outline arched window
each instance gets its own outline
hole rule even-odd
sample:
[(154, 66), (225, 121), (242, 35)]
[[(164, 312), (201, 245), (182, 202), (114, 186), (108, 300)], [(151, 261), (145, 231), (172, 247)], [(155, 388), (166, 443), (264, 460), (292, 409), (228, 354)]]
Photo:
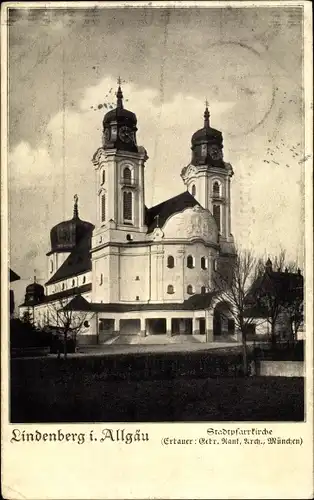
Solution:
[(193, 286), (189, 284), (187, 287), (187, 292), (189, 295), (193, 294)]
[(132, 177), (131, 171), (129, 167), (125, 167), (123, 171), (123, 178), (124, 182), (130, 182)]
[(130, 192), (125, 192), (127, 191), (123, 192), (123, 217), (124, 221), (132, 222), (132, 193)]
[(168, 285), (167, 289), (167, 293), (169, 294), (173, 294), (174, 293), (174, 289), (173, 285)]
[(220, 186), (218, 182), (216, 180), (213, 184), (213, 195), (217, 197), (221, 196), (220, 195)]
[(201, 288), (201, 294), (205, 294), (206, 292), (206, 288), (207, 287), (203, 286)]
[(102, 171), (102, 184), (104, 184), (106, 179), (106, 174), (104, 168)]
[(218, 269), (218, 264), (216, 258), (213, 262), (213, 270), (216, 272)]
[(66, 289), (65, 288), (65, 284), (63, 282), (62, 284), (62, 290)]
[(217, 225), (219, 232), (221, 231), (221, 217), (220, 206), (218, 205), (214, 205), (213, 208), (213, 215)]
[(174, 257), (170, 255), (169, 255), (167, 259), (167, 267), (170, 268), (174, 268)]
[(87, 277), (83, 276), (82, 281), (83, 284), (85, 284), (86, 280), (86, 278)]
[(207, 154), (207, 144), (202, 144), (201, 147), (201, 154), (202, 156), (206, 156)]
[(202, 257), (201, 260), (201, 268), (202, 270), (206, 270), (208, 266), (207, 265), (207, 261), (206, 257)]
[(104, 222), (105, 222), (106, 218), (106, 196), (104, 192), (101, 197), (101, 221)]
[(187, 258), (187, 267), (191, 269), (194, 268), (194, 260), (193, 256), (189, 255)]
[(54, 272), (53, 271), (53, 261), (51, 258), (50, 265), (50, 273)]
[(73, 279), (72, 282), (72, 287), (76, 286), (75, 285), (75, 279)]
[(191, 190), (191, 193), (194, 197), (196, 194), (196, 187), (193, 183)]

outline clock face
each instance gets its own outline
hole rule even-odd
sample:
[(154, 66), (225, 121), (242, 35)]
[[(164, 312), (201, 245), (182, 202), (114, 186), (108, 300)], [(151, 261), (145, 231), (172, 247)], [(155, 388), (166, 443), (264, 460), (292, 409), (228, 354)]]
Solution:
[(119, 130), (119, 137), (123, 142), (127, 143), (134, 142), (134, 136), (133, 132), (130, 128), (126, 126), (122, 126)]
[(214, 145), (209, 147), (209, 153), (212, 159), (214, 160), (218, 160), (222, 159), (222, 153), (219, 147)]

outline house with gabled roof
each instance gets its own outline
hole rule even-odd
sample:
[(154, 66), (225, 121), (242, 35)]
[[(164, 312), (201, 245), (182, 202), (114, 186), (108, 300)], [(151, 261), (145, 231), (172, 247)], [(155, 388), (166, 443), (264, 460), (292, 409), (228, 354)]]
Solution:
[(267, 333), (275, 339), (290, 339), (294, 337), (294, 331), (296, 326), (300, 327), (303, 321), (304, 281), (300, 268), (295, 272), (288, 271), (288, 268), (274, 270), (272, 262), (268, 257), (265, 265), (265, 269), (254, 281), (247, 295), (246, 299), (248, 306), (245, 315), (256, 319), (256, 324), (263, 325), (255, 331), (262, 334)]

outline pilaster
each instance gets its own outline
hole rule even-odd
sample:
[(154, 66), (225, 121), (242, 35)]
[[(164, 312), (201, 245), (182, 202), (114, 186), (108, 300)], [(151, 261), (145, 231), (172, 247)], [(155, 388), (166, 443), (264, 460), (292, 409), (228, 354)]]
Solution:
[(166, 332), (167, 336), (171, 337), (172, 335), (172, 319), (171, 317), (167, 317), (166, 320)]
[(192, 322), (192, 329), (193, 335), (198, 335), (200, 334), (199, 323), (199, 319), (193, 317)]
[(140, 320), (140, 329), (139, 336), (142, 337), (146, 337), (146, 319), (145, 317), (141, 317)]

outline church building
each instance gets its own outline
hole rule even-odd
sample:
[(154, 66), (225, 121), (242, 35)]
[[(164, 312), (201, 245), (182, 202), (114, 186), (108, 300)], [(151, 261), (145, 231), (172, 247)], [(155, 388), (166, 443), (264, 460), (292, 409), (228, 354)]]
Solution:
[(87, 316), (77, 337), (78, 343), (101, 344), (112, 338), (124, 337), (127, 343), (144, 343), (149, 335), (162, 335), (173, 343), (183, 335), (195, 341), (212, 342), (217, 335), (234, 333), (234, 322), (224, 314), (212, 287), (214, 272), (228, 270), (232, 264), (235, 254), (234, 240), (231, 231), (231, 180), (234, 169), (223, 159), (223, 133), (211, 127), (208, 106), (206, 102), (203, 127), (194, 133), (191, 140), (191, 161), (181, 170), (182, 191), (174, 197), (149, 208), (145, 204), (145, 172), (148, 156), (145, 148), (137, 143), (137, 116), (124, 108), (122, 89), (118, 84), (116, 108), (108, 111), (103, 120), (102, 144), (92, 158), (97, 177), (95, 200), (97, 207), (96, 225), (80, 219), (78, 197), (74, 197), (73, 219), (61, 222), (51, 229), (50, 238), (51, 246), (47, 255), (47, 280), (44, 287), (35, 282), (27, 287), (25, 301), (20, 307), (20, 317), (28, 312), (36, 325), (53, 324), (52, 308)]

